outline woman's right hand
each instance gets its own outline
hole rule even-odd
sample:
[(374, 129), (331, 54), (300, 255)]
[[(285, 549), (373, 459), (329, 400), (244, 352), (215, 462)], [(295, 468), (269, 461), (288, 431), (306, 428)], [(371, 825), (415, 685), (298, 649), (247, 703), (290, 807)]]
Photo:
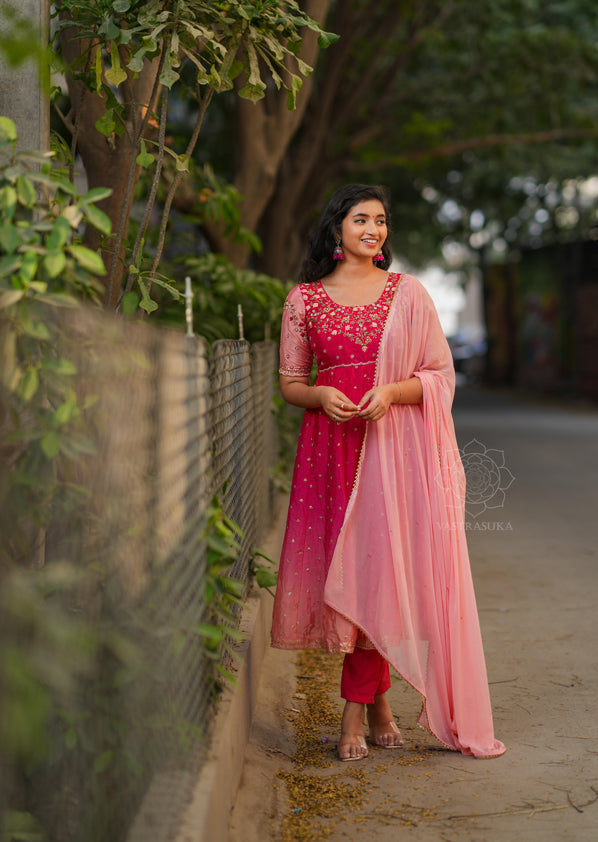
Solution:
[(325, 413), (333, 420), (338, 422), (350, 420), (359, 411), (357, 405), (339, 390), (334, 387), (326, 386), (318, 386), (318, 394), (321, 406)]

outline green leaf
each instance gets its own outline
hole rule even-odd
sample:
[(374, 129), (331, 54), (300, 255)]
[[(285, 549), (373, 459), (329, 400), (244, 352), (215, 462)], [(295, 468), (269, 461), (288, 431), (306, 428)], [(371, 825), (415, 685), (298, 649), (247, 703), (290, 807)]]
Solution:
[(318, 45), (321, 49), (325, 49), (340, 39), (340, 35), (332, 32), (321, 31), (318, 36)]
[(0, 249), (9, 255), (16, 251), (20, 243), (19, 231), (11, 222), (5, 221), (0, 227)]
[(71, 233), (71, 227), (68, 220), (61, 216), (56, 219), (52, 226), (51, 231), (46, 240), (46, 247), (53, 251), (62, 247), (67, 241)]
[(193, 627), (192, 630), (199, 634), (206, 639), (218, 643), (223, 640), (224, 636), (223, 628), (212, 624), (200, 623)]
[(111, 17), (106, 17), (98, 30), (98, 34), (105, 36), (106, 41), (113, 41), (118, 38), (120, 32), (119, 28)]
[(258, 57), (254, 46), (250, 41), (246, 45), (246, 49), (248, 61), (248, 83), (253, 86), (261, 86), (265, 89), (265, 85), (262, 81), (260, 75)]
[(97, 275), (106, 275), (106, 270), (102, 259), (99, 254), (84, 246), (80, 245), (70, 245), (69, 250), (81, 267), (90, 272)]
[(17, 177), (16, 186), (18, 198), (22, 205), (29, 207), (34, 206), (36, 199), (36, 193), (34, 187), (26, 176), (21, 174)]
[(66, 257), (63, 251), (55, 250), (50, 252), (44, 257), (43, 264), (50, 278), (55, 278), (64, 270), (66, 263)]
[(49, 459), (53, 459), (58, 453), (60, 449), (60, 439), (58, 434), (54, 431), (48, 431), (42, 438), (40, 444), (42, 450), (45, 456)]
[(108, 768), (112, 762), (114, 755), (114, 749), (110, 749), (105, 751), (94, 759), (93, 769), (96, 774), (100, 774)]
[(69, 400), (62, 403), (54, 413), (54, 421), (57, 426), (61, 426), (67, 423), (71, 418), (76, 405), (75, 401)]
[(83, 218), (83, 214), (80, 207), (76, 205), (69, 205), (63, 209), (62, 216), (69, 224), (71, 229), (77, 229)]
[(176, 170), (180, 172), (189, 172), (189, 157), (183, 154), (176, 155)]
[(170, 50), (166, 54), (165, 64), (159, 80), (164, 86), (170, 89), (180, 77), (178, 72), (175, 71), (172, 66), (172, 54)]
[(120, 59), (116, 43), (113, 40), (110, 46), (111, 60), (111, 68), (107, 69), (104, 74), (108, 82), (116, 87), (126, 80), (127, 76), (126, 72), (122, 68), (120, 64)]
[(23, 372), (18, 385), (18, 392), (25, 401), (29, 401), (36, 392), (39, 386), (39, 376), (36, 368), (29, 368)]
[(157, 285), (167, 290), (171, 294), (173, 298), (178, 299), (182, 298), (182, 293), (177, 289), (172, 284), (165, 280), (154, 276), (152, 279), (152, 283)]
[(137, 293), (133, 291), (130, 291), (123, 296), (122, 303), (122, 311), (125, 316), (131, 316), (138, 308), (140, 299)]
[(48, 285), (45, 281), (31, 281), (29, 288), (34, 291), (38, 293), (46, 293)]
[(109, 197), (113, 192), (112, 188), (104, 187), (94, 187), (87, 191), (79, 200), (81, 204), (87, 204), (91, 202), (97, 202)]
[(42, 842), (46, 836), (44, 829), (40, 822), (30, 813), (11, 810), (5, 810), (3, 813), (3, 830), (6, 835), (5, 838), (15, 842)]
[(233, 686), (238, 686), (238, 681), (236, 677), (229, 671), (224, 668), (220, 665), (216, 663), (215, 667), (218, 672)]
[(53, 185), (64, 192), (68, 195), (73, 196), (77, 196), (77, 190), (73, 183), (68, 180), (69, 179), (53, 176), (52, 181)]
[(277, 582), (277, 576), (275, 572), (261, 565), (256, 572), (256, 581), (259, 587), (264, 588), (269, 588), (275, 586)]
[(101, 96), (103, 80), (102, 79), (103, 68), (102, 59), (102, 51), (99, 47), (96, 50), (94, 67), (95, 73), (95, 89), (98, 96)]
[(3, 216), (12, 219), (17, 202), (17, 191), (10, 185), (6, 185), (0, 189), (0, 210)]
[(3, 140), (14, 142), (17, 140), (17, 132), (15, 123), (9, 118), (1, 115), (0, 120), (0, 141)]
[(21, 328), (25, 334), (36, 339), (46, 340), (50, 339), (51, 335), (49, 329), (43, 322), (38, 319), (34, 319), (24, 313), (23, 313), (20, 320)]
[(245, 84), (238, 92), (241, 97), (249, 100), (255, 103), (263, 98), (266, 85), (257, 86), (255, 85)]
[(65, 293), (50, 293), (48, 294), (40, 295), (39, 300), (52, 306), (61, 307), (76, 308), (80, 305), (78, 300), (72, 296)]
[(155, 159), (153, 155), (146, 150), (145, 140), (141, 138), (141, 149), (140, 153), (136, 156), (136, 163), (140, 166), (144, 168), (149, 166), (153, 164)]
[(158, 309), (158, 304), (154, 301), (148, 296), (143, 298), (139, 306), (139, 307), (149, 314), (154, 311)]
[(111, 221), (107, 214), (92, 204), (85, 204), (83, 207), (83, 211), (85, 216), (92, 226), (105, 235), (110, 235), (112, 225)]
[(127, 65), (130, 70), (134, 73), (139, 73), (142, 71), (145, 61), (145, 57), (146, 49), (142, 47), (135, 53), (129, 61)]
[(98, 132), (99, 132), (107, 137), (109, 137), (115, 132), (116, 126), (113, 109), (107, 109), (103, 116), (96, 121), (95, 126)]
[(157, 303), (151, 299), (147, 287), (143, 281), (139, 277), (138, 281), (138, 285), (140, 289), (142, 297), (139, 307), (149, 314), (159, 308), (158, 307)]
[(25, 294), (25, 290), (18, 290), (0, 290), (0, 309), (11, 306), (19, 301)]
[(19, 275), (27, 284), (34, 280), (37, 274), (38, 264), (38, 259), (36, 254), (32, 252), (26, 252), (21, 261)]
[(42, 362), (42, 367), (57, 374), (71, 376), (76, 374), (78, 370), (73, 362), (65, 358), (47, 358)]
[(131, 6), (131, 0), (115, 0), (112, 4), (112, 8), (118, 13), (123, 13), (129, 10)]
[(55, 176), (49, 175), (47, 173), (37, 172), (30, 172), (28, 175), (29, 179), (32, 181), (43, 184), (50, 188), (55, 189), (56, 187), (57, 180)]

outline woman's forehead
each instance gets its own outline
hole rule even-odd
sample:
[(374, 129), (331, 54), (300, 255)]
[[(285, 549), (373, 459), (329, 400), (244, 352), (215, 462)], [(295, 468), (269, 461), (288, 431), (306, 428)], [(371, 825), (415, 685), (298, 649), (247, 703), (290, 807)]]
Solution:
[(376, 199), (372, 199), (368, 200), (364, 200), (357, 203), (351, 208), (347, 215), (350, 217), (358, 215), (377, 216), (385, 216), (385, 210), (382, 202)]

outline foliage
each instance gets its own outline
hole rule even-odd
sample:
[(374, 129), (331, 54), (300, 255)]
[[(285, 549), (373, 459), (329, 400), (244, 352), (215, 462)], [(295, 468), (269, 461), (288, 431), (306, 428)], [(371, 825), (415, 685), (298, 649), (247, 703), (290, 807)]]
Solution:
[[(255, 224), (265, 248), (253, 262), (257, 269), (285, 278), (295, 274), (313, 217), (339, 182), (352, 181), (387, 184), (393, 197), (393, 251), (418, 266), (437, 255), (447, 237), (466, 243), (476, 229), (469, 226), (470, 213), (480, 209), (487, 220), (500, 221), (502, 229), (527, 200), (511, 181), (531, 179), (537, 185), (554, 185), (557, 193), (571, 181), (593, 175), (598, 165), (595, 139), (598, 133), (598, 114), (594, 92), (598, 75), (598, 7), (589, 0), (532, 0), (523, 4), (509, 0), (396, 2), (385, 0), (373, 6), (365, 0), (345, 4), (336, 0), (323, 25), (341, 35), (339, 41), (318, 57), (304, 114), (282, 159), (273, 157), (269, 116), (279, 113), (274, 95), (257, 117), (232, 98), (219, 98), (210, 114), (201, 153), (245, 193), (244, 213), (249, 216), (260, 198), (263, 182), (250, 178), (253, 171), (266, 173), (276, 167), (275, 189)], [(238, 163), (233, 139), (258, 133), (254, 160)], [(457, 203), (463, 215), (455, 221), (443, 206), (445, 197)], [(547, 224), (542, 237), (564, 236), (564, 229)], [(571, 237), (585, 233), (580, 213), (580, 228), (568, 230)], [(429, 200), (430, 188), (438, 194), (438, 200)]]
[[(112, 210), (115, 235), (107, 252), (107, 304), (119, 306), (123, 297), (139, 285), (138, 301), (148, 312), (153, 308), (147, 303), (151, 284), (140, 272), (146, 235), (165, 163), (174, 166), (163, 205), (158, 237), (149, 272), (151, 281), (156, 277), (166, 239), (170, 207), (178, 187), (187, 175), (205, 114), (214, 94), (232, 90), (236, 83), (238, 95), (255, 103), (264, 96), (269, 83), (286, 92), (289, 109), (295, 107), (296, 96), (311, 68), (299, 57), (301, 27), (316, 31), (322, 48), (333, 42), (335, 36), (324, 31), (301, 10), (297, 1), (265, 0), (259, 3), (234, 0), (211, 3), (200, 0), (153, 0), (140, 6), (130, 0), (62, 0), (56, 7), (56, 38), (71, 53), (74, 38), (81, 44), (68, 68), (72, 102), (76, 102), (73, 118), (64, 121), (73, 135), (71, 145), (73, 151), (80, 142), (87, 174), (98, 165), (97, 156), (85, 154), (87, 139), (80, 137), (80, 131), (93, 132), (93, 127), (108, 139), (128, 173), (118, 206)], [(174, 150), (165, 140), (170, 90), (182, 89), (197, 102), (196, 122), (183, 152)], [(153, 172), (152, 184), (134, 244), (126, 240), (127, 221), (140, 168)], [(153, 80), (145, 105), (131, 98), (130, 91), (146, 77)], [(125, 265), (127, 274), (121, 295), (119, 270)], [(97, 117), (92, 125), (84, 122), (93, 109)], [(132, 309), (133, 299), (129, 296), (128, 307)], [(159, 116), (153, 109), (160, 103)]]
[(238, 525), (226, 515), (218, 497), (214, 496), (204, 515), (205, 524), (202, 533), (207, 549), (205, 569), (202, 576), (204, 613), (204, 619), (189, 628), (189, 632), (200, 636), (205, 654), (212, 661), (217, 672), (234, 683), (234, 677), (224, 665), (226, 659), (237, 659), (237, 653), (232, 644), (243, 640), (245, 636), (238, 628), (238, 616), (235, 610), (242, 605), (245, 588), (244, 583), (228, 576), (227, 571), (236, 559), (241, 549), (239, 539), (243, 540), (244, 534)]
[(296, 0), (290, 0), (283, 5), (276, 0), (265, 0), (259, 3), (235, 0), (215, 3), (200, 0), (152, 0), (141, 7), (132, 0), (60, 0), (58, 32), (74, 25), (79, 29), (81, 38), (98, 39), (109, 56), (107, 69), (103, 68), (100, 54), (85, 81), (90, 89), (101, 90), (109, 99), (110, 106), (106, 120), (112, 124), (112, 131), (117, 131), (117, 122), (125, 130), (124, 112), (111, 93), (127, 80), (127, 70), (134, 74), (140, 73), (146, 61), (156, 58), (165, 49), (164, 65), (159, 82), (169, 89), (180, 79), (182, 64), (187, 60), (195, 66), (197, 85), (213, 87), (216, 91), (231, 90), (235, 77), (242, 75), (246, 83), (239, 89), (239, 95), (253, 101), (259, 100), (267, 89), (258, 62), (263, 61), (277, 89), (288, 89), (289, 107), (294, 107), (296, 93), (302, 86), (302, 77), (312, 71), (298, 56), (301, 40), (298, 30), (304, 25), (318, 32), (321, 47), (329, 46), (336, 36), (323, 32), (300, 8)]
[[(275, 561), (265, 553), (258, 549), (254, 549), (251, 564), (251, 572), (258, 586), (265, 589), (274, 597), (274, 591), (271, 589), (276, 586), (278, 574)], [(267, 560), (268, 565), (258, 561), (258, 557)]]
[[(394, 197), (395, 249), (417, 264), (436, 252), (447, 237), (466, 243), (480, 231), (478, 213), (470, 224), (471, 214), (478, 210), (491, 225), (487, 231), (488, 241), (500, 236), (528, 202), (530, 185), (550, 185), (544, 194), (558, 194), (567, 180), (592, 175), (598, 166), (595, 141), (598, 130), (598, 111), (594, 94), (598, 73), (598, 13), (595, 5), (582, 0), (518, 3), (503, 0), (474, 4), (460, 2), (445, 6), (444, 14), (434, 15), (434, 3), (422, 4), (422, 12), (428, 20), (399, 80), (390, 87), (386, 104), (394, 118), (376, 140), (355, 149), (354, 175), (388, 183)], [(527, 227), (522, 217), (520, 226), (511, 226), (512, 246), (528, 244)], [(550, 211), (551, 224), (543, 224), (543, 240), (558, 239), (564, 234)], [(555, 54), (568, 70), (564, 75), (554, 63)], [(542, 195), (534, 194), (538, 203), (530, 215), (544, 205)], [(583, 236), (588, 230), (581, 224), (574, 235)]]
[(83, 421), (88, 402), (79, 399), (72, 385), (76, 367), (71, 360), (57, 353), (60, 309), (76, 307), (79, 299), (98, 301), (100, 291), (95, 277), (105, 273), (101, 257), (80, 243), (79, 226), (84, 223), (107, 235), (111, 225), (105, 215), (93, 203), (107, 191), (94, 189), (79, 197), (72, 183), (52, 171), (49, 155), (16, 152), (17, 137), (14, 123), (3, 116), (0, 120), (0, 335), (2, 350), (0, 380), (4, 457), (11, 470), (3, 471), (0, 486), (1, 533), (12, 538), (3, 539), (0, 557), (31, 558), (32, 528), (43, 529), (48, 522), (52, 507), (68, 504), (85, 492), (73, 481), (72, 466), (91, 449)]
[[(211, 342), (220, 339), (239, 339), (238, 307), (241, 306), (244, 337), (252, 343), (278, 337), (283, 305), (288, 290), (286, 285), (275, 278), (250, 270), (238, 270), (222, 255), (208, 253), (198, 257), (188, 256), (180, 259), (184, 274), (192, 279), (193, 297), (194, 331)], [(172, 304), (168, 296), (163, 296), (158, 302), (158, 318), (165, 323), (181, 323), (180, 309)], [(182, 295), (184, 288), (184, 281), (176, 282), (176, 287)]]

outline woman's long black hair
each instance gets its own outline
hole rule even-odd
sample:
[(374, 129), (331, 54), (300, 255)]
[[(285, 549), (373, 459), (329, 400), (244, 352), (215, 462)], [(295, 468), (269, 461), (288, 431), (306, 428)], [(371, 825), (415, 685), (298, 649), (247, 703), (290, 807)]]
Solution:
[[(380, 201), (385, 209), (387, 227), (390, 234), (390, 211), (388, 195), (383, 187), (360, 184), (349, 184), (337, 189), (331, 197), (320, 219), (312, 233), (308, 245), (308, 252), (300, 271), (300, 282), (315, 282), (328, 275), (334, 270), (336, 263), (332, 256), (343, 221), (353, 207), (361, 201), (374, 200)], [(376, 264), (379, 268), (387, 270), (391, 263), (392, 259), (388, 236), (382, 248), (384, 259)]]

